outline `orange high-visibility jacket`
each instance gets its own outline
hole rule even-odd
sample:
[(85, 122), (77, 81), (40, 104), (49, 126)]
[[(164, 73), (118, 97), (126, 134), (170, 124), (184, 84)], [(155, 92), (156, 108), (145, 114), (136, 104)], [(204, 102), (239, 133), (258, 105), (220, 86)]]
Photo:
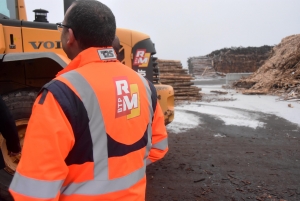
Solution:
[(55, 200), (72, 201), (107, 200), (122, 201), (138, 201), (145, 200), (146, 177), (145, 175), (146, 165), (162, 158), (168, 150), (167, 135), (164, 123), (164, 118), (160, 106), (157, 102), (157, 97), (155, 87), (136, 72), (117, 61), (113, 48), (90, 48), (80, 53), (55, 79), (45, 85), (33, 106), (32, 113), (27, 129), (21, 159), (9, 189), (16, 201), (51, 201)]

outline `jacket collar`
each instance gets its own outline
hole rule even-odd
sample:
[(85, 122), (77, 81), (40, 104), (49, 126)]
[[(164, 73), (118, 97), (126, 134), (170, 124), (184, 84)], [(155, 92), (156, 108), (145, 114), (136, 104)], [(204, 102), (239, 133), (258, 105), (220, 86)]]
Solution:
[(116, 62), (117, 60), (116, 54), (113, 48), (111, 47), (92, 47), (85, 50), (84, 50), (77, 55), (65, 68), (57, 73), (56, 77), (61, 75), (67, 72), (74, 70), (83, 66), (89, 63), (96, 62)]

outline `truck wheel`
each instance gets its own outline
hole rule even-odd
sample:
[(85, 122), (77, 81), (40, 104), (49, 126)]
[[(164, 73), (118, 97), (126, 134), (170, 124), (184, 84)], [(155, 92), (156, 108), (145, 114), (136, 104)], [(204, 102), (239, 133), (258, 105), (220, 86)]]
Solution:
[[(27, 89), (23, 89), (5, 94), (2, 95), (2, 97), (9, 109), (15, 121), (17, 127), (20, 140), (21, 147), (22, 147), (29, 118), (31, 114), (32, 106), (35, 100), (38, 93), (38, 89), (34, 88)], [(18, 163), (20, 159), (20, 156), (12, 157), (8, 157), (8, 151), (6, 146), (5, 139), (0, 134), (0, 146), (4, 159), (6, 166), (4, 170), (0, 170), (0, 201), (13, 201), (12, 197), (8, 191), (8, 188), (10, 184), (12, 179)]]

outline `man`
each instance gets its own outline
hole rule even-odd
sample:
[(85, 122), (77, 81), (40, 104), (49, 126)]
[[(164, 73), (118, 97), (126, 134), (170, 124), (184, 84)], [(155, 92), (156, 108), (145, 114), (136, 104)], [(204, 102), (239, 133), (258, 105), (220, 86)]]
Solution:
[[(0, 97), (0, 131), (3, 137), (5, 138), (6, 142), (6, 146), (8, 150), (8, 154), (11, 156), (15, 156), (19, 154), (21, 150), (17, 128), (15, 124), (15, 122), (9, 110), (6, 105), (1, 96)], [(5, 168), (5, 164), (2, 153), (0, 148), (0, 169), (1, 169)]]
[(27, 128), (26, 137), (22, 152), (22, 157), (10, 187), (10, 191), (16, 201), (20, 200), (33, 201), (52, 200), (75, 201), (104, 200), (127, 201), (144, 200), (146, 183), (145, 173), (146, 165), (162, 158), (168, 150), (167, 137), (162, 111), (157, 101), (155, 87), (131, 69), (117, 61), (115, 53), (111, 46), (115, 37), (116, 25), (114, 15), (108, 7), (97, 1), (87, 0), (89, 1), (77, 1), (67, 10), (64, 21), (59, 26), (62, 30), (61, 38), (63, 49), (71, 60), (70, 64), (58, 74), (54, 80), (44, 86), (33, 107), (32, 115)]

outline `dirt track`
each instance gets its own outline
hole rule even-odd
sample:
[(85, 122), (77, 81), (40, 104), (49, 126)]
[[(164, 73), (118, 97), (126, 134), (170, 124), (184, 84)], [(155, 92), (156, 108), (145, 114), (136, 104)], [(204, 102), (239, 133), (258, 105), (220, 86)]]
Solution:
[[(277, 200), (300, 201), (300, 128), (296, 125), (276, 116), (257, 112), (252, 112), (243, 110), (251, 115), (261, 115), (261, 121), (265, 123), (265, 127), (255, 129), (247, 127), (235, 126), (225, 126), (221, 120), (218, 120), (209, 115), (193, 113), (201, 117), (203, 124), (196, 128), (180, 134), (169, 133), (169, 151), (166, 157), (160, 161), (151, 165), (147, 169), (147, 178), (148, 182), (146, 200), (149, 201), (163, 201), (172, 200), (183, 201), (187, 200), (236, 201), (251, 200), (266, 201)], [(213, 137), (217, 133), (227, 137)]]

